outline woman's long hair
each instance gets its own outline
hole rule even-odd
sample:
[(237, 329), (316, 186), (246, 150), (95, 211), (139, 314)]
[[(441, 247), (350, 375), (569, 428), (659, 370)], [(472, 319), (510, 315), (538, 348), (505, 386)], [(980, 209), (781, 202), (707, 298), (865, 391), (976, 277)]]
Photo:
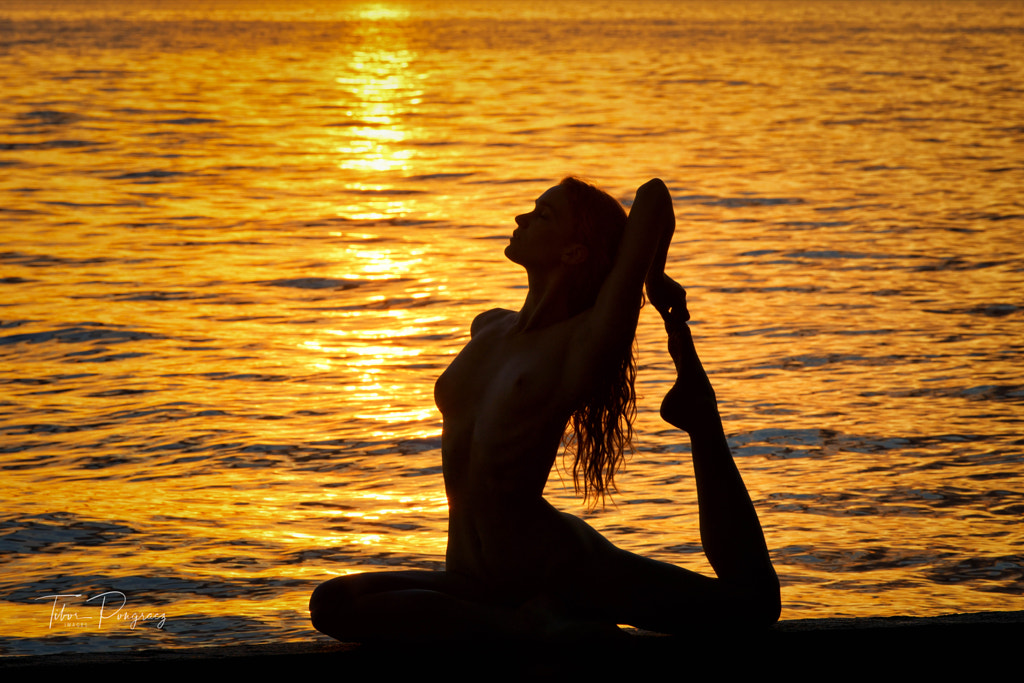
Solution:
[[(607, 367), (595, 369), (593, 390), (570, 417), (563, 440), (566, 448), (565, 453), (574, 455), (573, 476), (576, 493), (596, 507), (598, 500), (603, 504), (605, 496), (615, 490), (614, 476), (625, 460), (627, 451), (632, 452), (633, 423), (636, 413), (636, 397), (634, 385), (637, 369), (634, 337), (617, 355)], [(587, 247), (588, 257), (584, 272), (574, 292), (574, 307), (578, 313), (592, 306), (615, 261), (625, 229), (627, 215), (621, 204), (614, 197), (578, 178), (566, 177), (560, 184), (567, 192), (574, 219), (574, 234)]]

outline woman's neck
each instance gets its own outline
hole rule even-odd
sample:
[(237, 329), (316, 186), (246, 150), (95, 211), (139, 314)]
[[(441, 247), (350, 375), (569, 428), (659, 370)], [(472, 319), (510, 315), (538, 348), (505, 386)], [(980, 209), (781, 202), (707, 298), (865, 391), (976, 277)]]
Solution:
[(567, 271), (560, 269), (548, 273), (544, 276), (528, 273), (529, 290), (514, 327), (514, 331), (523, 332), (545, 328), (574, 316), (579, 312), (572, 309), (570, 293), (571, 289)]

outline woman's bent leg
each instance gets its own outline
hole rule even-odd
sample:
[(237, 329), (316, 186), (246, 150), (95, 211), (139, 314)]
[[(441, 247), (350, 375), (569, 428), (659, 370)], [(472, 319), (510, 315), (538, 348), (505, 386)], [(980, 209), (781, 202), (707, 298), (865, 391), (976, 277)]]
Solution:
[(772, 565), (757, 514), (731, 454), (718, 411), (715, 393), (698, 357), (688, 325), (684, 290), (664, 275), (668, 287), (660, 292), (669, 304), (662, 312), (669, 335), (669, 350), (677, 369), (677, 382), (664, 399), (661, 409), (663, 419), (689, 433), (699, 506), (701, 539), (706, 555), (722, 586), (731, 597), (732, 606), (744, 613), (746, 620), (769, 624), (777, 621), (781, 608), (778, 578)]
[(779, 582), (770, 559), (759, 520), (726, 441), (713, 390), (697, 356), (688, 325), (684, 290), (664, 274), (656, 280), (654, 292), (648, 280), (649, 297), (664, 317), (669, 334), (669, 349), (677, 368), (678, 380), (663, 402), (661, 412), (663, 419), (690, 434), (700, 517), (701, 541), (717, 578), (706, 577), (691, 571), (624, 551), (604, 541), (592, 560), (585, 580), (565, 588), (568, 601), (590, 618), (604, 618), (656, 631), (676, 633), (712, 623), (734, 626), (770, 625), (778, 619), (781, 608)]
[(320, 585), (310, 599), (311, 620), (316, 629), (341, 641), (354, 642), (442, 642), (446, 641), (546, 640), (566, 641), (621, 636), (621, 632), (611, 624), (571, 617), (558, 611), (546, 596), (537, 596), (522, 604), (508, 605), (483, 599), (474, 586), (448, 572), (400, 571), (361, 574), (335, 578)]

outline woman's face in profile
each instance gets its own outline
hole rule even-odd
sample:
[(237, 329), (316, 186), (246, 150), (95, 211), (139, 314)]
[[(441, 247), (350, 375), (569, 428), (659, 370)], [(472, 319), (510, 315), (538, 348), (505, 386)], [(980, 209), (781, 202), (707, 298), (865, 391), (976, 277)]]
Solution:
[(561, 186), (554, 186), (543, 193), (536, 201), (532, 212), (516, 216), (515, 221), (517, 225), (505, 250), (506, 258), (529, 269), (535, 267), (553, 266), (563, 262), (566, 251), (579, 244), (573, 239), (571, 210), (566, 189)]

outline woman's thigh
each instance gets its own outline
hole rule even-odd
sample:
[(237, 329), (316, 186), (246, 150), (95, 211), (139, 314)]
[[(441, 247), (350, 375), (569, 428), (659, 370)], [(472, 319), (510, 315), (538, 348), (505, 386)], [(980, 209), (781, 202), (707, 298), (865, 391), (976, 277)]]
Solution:
[(466, 630), (458, 621), (450, 618), (452, 613), (479, 600), (476, 588), (464, 579), (447, 572), (417, 571), (412, 570), (363, 573), (334, 578), (319, 585), (311, 596), (309, 608), (314, 627), (324, 633), (343, 641), (392, 640), (415, 640), (441, 636), (444, 632), (461, 633)]
[(575, 527), (577, 536), (584, 538), (585, 555), (556, 582), (553, 593), (566, 608), (581, 618), (605, 621), (669, 633), (684, 631), (695, 623), (705, 623), (710, 618), (717, 620), (729, 612), (737, 596), (717, 578), (705, 576), (679, 566), (644, 557), (618, 548), (581, 520), (573, 517), (569, 522)]
[(594, 556), (579, 580), (573, 582), (565, 592), (565, 601), (583, 618), (611, 621), (657, 632), (679, 634), (707, 626), (754, 627), (771, 625), (778, 618), (777, 589), (774, 598), (770, 587), (740, 586), (674, 565), (643, 557), (609, 545)]
[(477, 592), (468, 581), (446, 571), (405, 570), (401, 571), (368, 572), (337, 577), (320, 584), (314, 592), (310, 602), (311, 608), (332, 606), (337, 609), (361, 598), (376, 594), (415, 590), (423, 590), (439, 592), (466, 599), (474, 598)]

